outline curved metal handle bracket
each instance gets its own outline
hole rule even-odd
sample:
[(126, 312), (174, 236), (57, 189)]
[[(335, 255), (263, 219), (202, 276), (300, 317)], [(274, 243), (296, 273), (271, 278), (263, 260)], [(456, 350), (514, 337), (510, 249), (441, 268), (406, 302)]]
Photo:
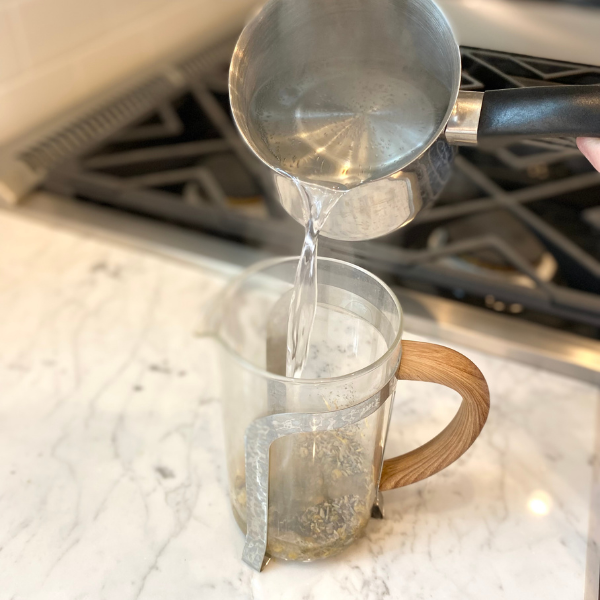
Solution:
[(447, 142), (454, 145), (469, 146), (477, 145), (478, 131), (484, 96), (484, 92), (460, 91), (458, 98), (446, 127), (445, 134), (445, 138)]

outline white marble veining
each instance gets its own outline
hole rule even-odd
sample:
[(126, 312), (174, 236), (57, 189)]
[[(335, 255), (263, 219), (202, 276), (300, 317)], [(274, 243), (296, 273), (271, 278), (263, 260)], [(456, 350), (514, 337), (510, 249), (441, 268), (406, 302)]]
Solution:
[[(469, 454), (431, 480), (385, 494), (387, 520), (371, 522), (366, 537), (338, 558), (314, 564), (272, 563), (260, 576), (240, 561), (243, 539), (232, 517), (227, 496), (221, 417), (212, 382), (216, 365), (210, 341), (195, 334), (208, 304), (225, 282), (217, 272), (196, 268), (0, 213), (0, 600), (44, 599), (237, 600), (523, 599), (572, 600), (596, 597), (598, 564), (596, 523), (590, 523), (600, 394), (594, 386), (464, 349), (489, 379), (493, 405), (485, 431)], [(454, 393), (432, 385), (403, 382), (397, 397), (387, 454), (402, 452), (433, 436), (450, 419), (458, 404)]]

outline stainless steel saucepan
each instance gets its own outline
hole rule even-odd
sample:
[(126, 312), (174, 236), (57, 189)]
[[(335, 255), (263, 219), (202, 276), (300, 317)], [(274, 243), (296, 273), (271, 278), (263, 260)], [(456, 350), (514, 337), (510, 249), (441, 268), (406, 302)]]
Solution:
[(565, 136), (600, 136), (600, 86), (556, 86), (481, 92), (459, 92), (461, 73), (460, 51), (448, 21), (432, 0), (270, 0), (245, 28), (235, 49), (230, 72), (230, 96), (234, 118), (243, 137), (259, 158), (275, 171), (282, 204), (293, 217), (302, 222), (302, 203), (292, 178), (322, 186), (350, 190), (335, 207), (321, 234), (343, 240), (365, 240), (390, 233), (413, 219), (419, 210), (434, 201), (449, 179), (456, 145), (498, 146), (525, 139)]

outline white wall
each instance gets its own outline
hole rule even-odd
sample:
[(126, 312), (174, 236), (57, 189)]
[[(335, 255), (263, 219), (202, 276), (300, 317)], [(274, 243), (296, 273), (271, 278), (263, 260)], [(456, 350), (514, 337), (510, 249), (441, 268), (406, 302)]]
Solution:
[(463, 45), (517, 53), (559, 60), (600, 66), (600, 9), (570, 4), (520, 0), (436, 0), (448, 17), (453, 26), (458, 40)]
[(243, 19), (255, 2), (251, 0), (0, 0), (0, 145), (105, 86), (112, 81), (121, 79), (137, 68), (194, 41), (209, 43)]

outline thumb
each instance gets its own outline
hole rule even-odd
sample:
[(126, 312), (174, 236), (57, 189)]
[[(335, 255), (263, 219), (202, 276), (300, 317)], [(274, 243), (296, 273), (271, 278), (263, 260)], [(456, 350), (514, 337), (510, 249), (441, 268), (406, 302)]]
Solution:
[(600, 138), (577, 138), (577, 144), (580, 150), (597, 170), (600, 171)]

